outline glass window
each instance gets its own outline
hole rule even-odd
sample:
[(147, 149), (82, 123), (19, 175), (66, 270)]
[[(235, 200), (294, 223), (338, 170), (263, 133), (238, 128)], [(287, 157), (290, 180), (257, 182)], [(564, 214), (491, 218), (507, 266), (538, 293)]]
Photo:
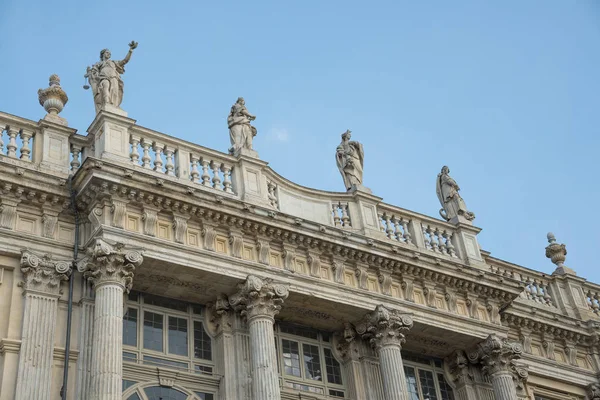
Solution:
[(149, 356), (144, 356), (143, 358), (144, 364), (150, 365), (175, 367), (176, 368), (185, 369), (189, 369), (189, 364), (185, 362), (181, 362)]
[(172, 388), (163, 387), (157, 386), (152, 387), (144, 388), (144, 391), (149, 400), (187, 400), (188, 395), (182, 392)]
[(305, 374), (307, 379), (322, 381), (321, 365), (318, 346), (303, 344), (303, 352), (305, 367)]
[(129, 397), (127, 400), (141, 400), (138, 394), (136, 393), (135, 393), (130, 396)]
[(212, 341), (210, 337), (206, 332), (203, 327), (202, 322), (194, 321), (194, 356), (201, 359), (210, 360), (212, 359), (212, 353), (211, 349)]
[(324, 352), (325, 362), (327, 374), (327, 379), (329, 383), (337, 384), (341, 385), (342, 383), (341, 372), (341, 368), (339, 362), (334, 358), (331, 350), (327, 348), (324, 348)]
[(143, 334), (144, 348), (147, 349), (163, 352), (163, 315), (146, 311), (144, 313), (144, 329)]
[(137, 382), (129, 380), (122, 379), (122, 390), (123, 392), (137, 383)]
[(202, 400), (214, 400), (214, 398), (213, 394), (201, 392), (195, 392), (196, 395)]
[(419, 369), (419, 380), (421, 385), (421, 389), (424, 397), (433, 400), (438, 400), (437, 396), (436, 391), (433, 372), (428, 370)]
[(137, 346), (137, 329), (138, 313), (137, 309), (133, 308), (129, 308), (123, 318), (123, 345)]
[(155, 295), (147, 294), (143, 294), (144, 304), (157, 306), (160, 307), (167, 308), (183, 312), (187, 312), (188, 308), (188, 303), (174, 299), (164, 297)]
[(187, 319), (169, 316), (169, 322), (168, 343), (169, 353), (178, 355), (187, 356), (188, 354), (188, 323)]
[(136, 353), (128, 352), (123, 352), (123, 361), (136, 362), (137, 358), (137, 354)]
[(344, 392), (337, 390), (329, 390), (329, 396), (336, 397), (344, 398)]
[[(454, 397), (452, 389), (445, 379), (442, 373), (438, 373), (437, 375), (440, 388), (441, 395), (441, 399), (444, 400), (454, 400)], [(440, 367), (441, 369), (441, 364)]]
[(410, 400), (419, 400), (418, 385), (415, 371), (414, 367), (404, 366), (405, 376), (406, 378), (407, 388)]
[(298, 342), (282, 339), (283, 363), (286, 374), (294, 376), (301, 377), (300, 364), (299, 353), (299, 349)]

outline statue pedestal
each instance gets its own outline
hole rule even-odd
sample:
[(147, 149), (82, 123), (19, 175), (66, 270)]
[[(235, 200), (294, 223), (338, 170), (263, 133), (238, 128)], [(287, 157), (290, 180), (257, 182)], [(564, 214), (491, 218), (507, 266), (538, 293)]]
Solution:
[(367, 188), (361, 184), (359, 185), (352, 185), (352, 187), (346, 192), (351, 193), (358, 191), (365, 193), (372, 194), (372, 193), (371, 189)]
[(106, 104), (101, 107), (102, 112), (103, 111), (104, 111), (121, 116), (126, 117), (128, 116), (128, 113), (119, 107), (115, 107), (115, 106), (108, 104)]
[(251, 149), (244, 148), (240, 148), (235, 151), (234, 151), (233, 155), (238, 158), (241, 156), (245, 156), (255, 158), (259, 158), (258, 154), (255, 150)]

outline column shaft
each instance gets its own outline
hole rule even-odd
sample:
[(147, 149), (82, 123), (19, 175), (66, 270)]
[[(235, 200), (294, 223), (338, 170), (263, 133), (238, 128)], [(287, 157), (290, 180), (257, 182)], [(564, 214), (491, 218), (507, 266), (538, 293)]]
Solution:
[(249, 320), (250, 345), (251, 357), (252, 395), (253, 400), (280, 400), (280, 391), (278, 375), (276, 368), (277, 363), (276, 358), (274, 335), (273, 325), (274, 321), (272, 317), (263, 315), (257, 315)]
[(109, 283), (96, 287), (95, 309), (94, 315), (92, 360), (91, 375), (91, 400), (121, 400), (122, 380), (122, 346), (123, 286), (112, 283)]
[(21, 346), (19, 358), (16, 394), (15, 400), (51, 400), (51, 387), (53, 356), (58, 303), (58, 298), (35, 293), (26, 293)]
[(516, 390), (511, 373), (507, 371), (499, 371), (492, 374), (490, 378), (493, 386), (494, 396), (496, 400), (513, 400), (517, 399), (517, 395)]
[(380, 366), (386, 400), (408, 400), (408, 394), (400, 347), (396, 345), (389, 345), (380, 347), (379, 352)]
[(346, 386), (348, 389), (348, 397), (351, 399), (365, 399), (367, 398), (362, 369), (360, 362), (356, 360), (350, 360), (343, 364), (344, 366), (346, 382)]

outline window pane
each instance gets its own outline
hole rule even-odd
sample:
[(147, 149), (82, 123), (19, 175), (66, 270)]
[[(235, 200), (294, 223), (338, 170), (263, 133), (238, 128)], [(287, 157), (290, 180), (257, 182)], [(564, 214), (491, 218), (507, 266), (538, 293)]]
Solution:
[(448, 383), (446, 381), (443, 375), (444, 374), (438, 373), (437, 375), (441, 393), (441, 396), (442, 400), (454, 400), (454, 397), (452, 389)]
[(194, 321), (194, 356), (201, 359), (210, 360), (212, 359), (212, 352), (211, 348), (212, 342), (210, 337), (204, 330), (202, 322)]
[(145, 311), (144, 314), (144, 333), (143, 331), (144, 338), (143, 340), (144, 344), (144, 348), (147, 349), (159, 351), (163, 351), (163, 315)]
[(320, 359), (318, 346), (303, 344), (303, 354), (306, 372), (306, 378), (309, 379), (321, 381), (322, 377)]
[(152, 305), (160, 307), (168, 308), (179, 311), (187, 312), (188, 308), (188, 303), (181, 301), (160, 296), (148, 294), (143, 294), (144, 304)]
[(178, 355), (187, 356), (188, 354), (188, 323), (187, 319), (174, 317), (169, 316), (169, 320), (168, 343), (169, 353)]
[(137, 346), (137, 329), (138, 313), (137, 309), (129, 308), (123, 318), (123, 345)]
[(337, 390), (329, 390), (329, 395), (333, 397), (337, 397), (344, 398), (344, 392)]
[(136, 353), (128, 352), (123, 352), (123, 361), (136, 362), (137, 360), (137, 355)]
[(286, 323), (280, 323), (280, 332), (300, 336), (316, 340), (318, 339), (318, 335), (317, 331), (309, 328), (305, 328), (290, 324)]
[(419, 396), (418, 392), (417, 381), (415, 370), (413, 367), (404, 366), (405, 376), (406, 378), (407, 388), (409, 396), (408, 395), (409, 400), (419, 400)]
[(198, 373), (203, 374), (207, 374), (212, 375), (213, 369), (212, 367), (201, 365), (195, 365), (194, 368), (197, 374)]
[(144, 389), (144, 391), (149, 400), (187, 400), (188, 395), (184, 393), (174, 389), (165, 387), (153, 386), (155, 387), (149, 387)]
[(301, 375), (300, 366), (299, 349), (298, 342), (282, 339), (282, 345), (283, 363), (285, 374), (300, 377)]
[(195, 392), (196, 395), (202, 400), (214, 400), (214, 398), (213, 394), (201, 392)]
[(331, 350), (324, 347), (324, 352), (325, 362), (327, 374), (327, 381), (330, 383), (342, 385), (341, 371), (340, 363), (334, 358)]
[(137, 382), (129, 380), (122, 379), (122, 392), (123, 392), (129, 388), (137, 383)]
[(424, 397), (433, 400), (437, 400), (437, 396), (435, 386), (433, 372), (419, 369), (419, 380), (421, 385), (421, 389)]
[(137, 393), (135, 393), (131, 395), (127, 400), (140, 400), (140, 398)]
[(165, 367), (172, 367), (180, 369), (189, 369), (189, 364), (185, 362), (180, 362), (149, 356), (143, 356), (144, 364), (153, 365)]

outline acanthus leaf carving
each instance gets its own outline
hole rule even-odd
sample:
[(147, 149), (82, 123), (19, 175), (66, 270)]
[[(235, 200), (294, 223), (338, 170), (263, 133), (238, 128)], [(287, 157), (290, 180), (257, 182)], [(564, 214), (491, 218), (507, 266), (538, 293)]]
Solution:
[(405, 333), (412, 328), (413, 324), (412, 314), (402, 313), (396, 310), (390, 309), (383, 305), (378, 305), (373, 312), (366, 314), (361, 322), (355, 326), (356, 332), (369, 342), (376, 351), (386, 346), (396, 346), (401, 347), (405, 340)]
[(174, 214), (173, 219), (174, 238), (176, 243), (185, 243), (188, 225), (187, 220), (188, 222), (189, 216), (177, 214)]
[(249, 275), (246, 280), (238, 285), (238, 292), (233, 295), (229, 296), (229, 303), (231, 307), (249, 320), (255, 317), (265, 317), (274, 318), (279, 312), (285, 299), (289, 296), (289, 289), (286, 284), (278, 283), (268, 278), (261, 278), (253, 275)]
[(54, 260), (51, 255), (38, 255), (28, 250), (23, 250), (21, 257), (21, 272), (23, 273), (24, 279), (22, 286), (25, 290), (35, 290), (51, 294), (58, 295), (60, 290), (60, 282), (68, 280), (72, 270), (72, 261), (60, 260)]

